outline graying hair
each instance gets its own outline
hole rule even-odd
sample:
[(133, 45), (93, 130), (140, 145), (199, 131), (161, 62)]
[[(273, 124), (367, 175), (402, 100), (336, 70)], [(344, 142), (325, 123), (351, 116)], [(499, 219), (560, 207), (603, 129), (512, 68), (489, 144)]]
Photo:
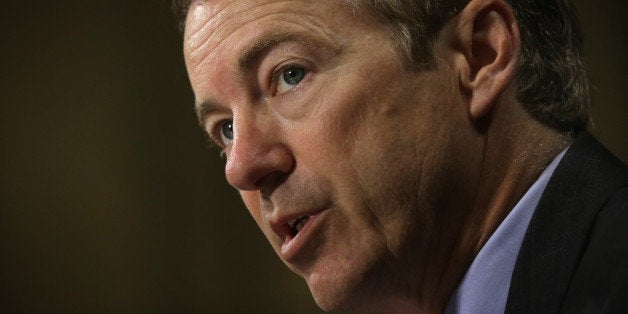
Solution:
[[(590, 106), (589, 83), (580, 54), (582, 47), (582, 34), (574, 7), (570, 0), (506, 0), (512, 8), (519, 25), (522, 45), (516, 81), (517, 85), (517, 99), (532, 116), (543, 123), (560, 131), (572, 134), (587, 128), (590, 118)], [(432, 44), (442, 27), (468, 4), (469, 0), (345, 0), (358, 9), (364, 9), (380, 20), (388, 29), (410, 66), (415, 69), (427, 69), (433, 66)], [(173, 0), (173, 6), (181, 22), (185, 20), (190, 3), (195, 0)]]

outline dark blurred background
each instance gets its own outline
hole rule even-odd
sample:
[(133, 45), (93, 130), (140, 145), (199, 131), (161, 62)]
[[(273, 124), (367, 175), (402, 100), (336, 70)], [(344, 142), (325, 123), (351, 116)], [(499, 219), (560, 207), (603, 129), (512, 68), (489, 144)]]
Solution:
[[(319, 313), (304, 283), (281, 264), (232, 189), (224, 181), (221, 157), (216, 150), (208, 149), (201, 129), (197, 125), (192, 106), (193, 98), (185, 72), (181, 50), (181, 37), (168, 0), (84, 1), (0, 1), (1, 63), (0, 122), (0, 301), (0, 313)], [(626, 88), (627, 3), (622, 1), (577, 1), (586, 34), (585, 56), (594, 85), (595, 134), (624, 161), (628, 160)]]

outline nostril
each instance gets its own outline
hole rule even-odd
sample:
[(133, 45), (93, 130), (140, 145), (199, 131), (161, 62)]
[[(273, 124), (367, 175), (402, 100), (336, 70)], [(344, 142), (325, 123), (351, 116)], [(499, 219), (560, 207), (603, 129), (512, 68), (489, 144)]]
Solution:
[(289, 172), (276, 171), (269, 174), (262, 178), (256, 183), (259, 188), (261, 197), (264, 198), (268, 198), (272, 193), (275, 188), (279, 186), (288, 178)]
[(229, 158), (226, 163), (225, 170), (226, 179), (230, 185), (239, 190), (256, 190), (257, 182), (261, 176), (261, 172), (255, 169), (255, 165), (249, 164)]
[(283, 145), (273, 145), (264, 150), (262, 145), (250, 146), (248, 150), (235, 144), (227, 160), (225, 167), (225, 172), (227, 180), (232, 186), (240, 190), (265, 190), (267, 193), (283, 182), (292, 170), (295, 164), (293, 155), (288, 148)]

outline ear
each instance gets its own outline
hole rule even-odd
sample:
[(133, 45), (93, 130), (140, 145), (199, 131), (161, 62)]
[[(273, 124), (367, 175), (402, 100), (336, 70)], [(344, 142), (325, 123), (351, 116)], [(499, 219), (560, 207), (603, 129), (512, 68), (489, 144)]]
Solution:
[(454, 18), (448, 24), (443, 30), (449, 33), (445, 36), (450, 43), (449, 47), (453, 49), (454, 60), (454, 66), (459, 74), (460, 86), (466, 96), (469, 115), (472, 119), (477, 121), (487, 115), (492, 110), (500, 96), (513, 81), (516, 71), (521, 44), (519, 30), (512, 8), (502, 0), (471, 0), (467, 6)]

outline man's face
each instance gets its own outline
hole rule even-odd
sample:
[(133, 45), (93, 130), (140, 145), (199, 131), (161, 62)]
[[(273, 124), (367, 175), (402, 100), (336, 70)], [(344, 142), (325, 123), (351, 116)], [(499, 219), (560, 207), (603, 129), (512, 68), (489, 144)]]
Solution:
[(338, 1), (207, 1), (192, 6), (187, 19), (184, 51), (189, 74), (205, 129), (224, 149), (226, 156), (226, 178), (239, 191), (248, 209), (282, 260), (306, 280), (318, 304), (325, 309), (352, 307), (380, 298), (403, 298), (420, 287), (427, 271), (444, 224), (443, 213), (452, 202), (446, 194), (457, 189), (456, 178), (460, 178), (462, 153), (457, 151), (464, 138), (452, 130), (466, 123), (465, 110), (456, 110), (460, 105), (453, 76), (447, 67), (416, 73), (408, 69), (385, 27), (364, 13)]

